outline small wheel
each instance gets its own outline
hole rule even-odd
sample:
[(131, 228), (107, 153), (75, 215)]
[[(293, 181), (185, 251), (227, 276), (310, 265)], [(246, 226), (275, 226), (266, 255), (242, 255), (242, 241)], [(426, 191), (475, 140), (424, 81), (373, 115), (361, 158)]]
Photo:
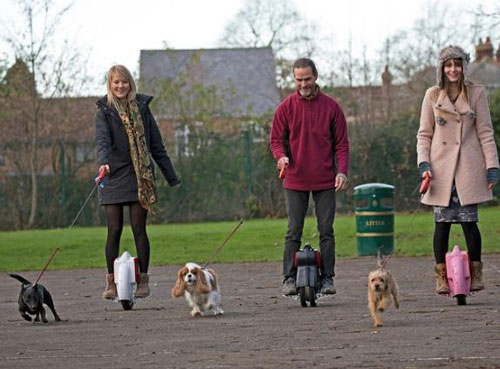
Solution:
[(464, 305), (468, 304), (466, 302), (466, 295), (460, 294), (455, 296), (457, 300), (457, 305)]
[(308, 299), (311, 307), (315, 307), (316, 305), (316, 292), (314, 287), (308, 287)]
[(121, 303), (124, 310), (132, 310), (134, 304), (132, 304), (134, 303), (128, 300), (120, 300)]
[(300, 287), (298, 290), (298, 293), (300, 298), (300, 302), (302, 307), (307, 307), (306, 292), (304, 287)]

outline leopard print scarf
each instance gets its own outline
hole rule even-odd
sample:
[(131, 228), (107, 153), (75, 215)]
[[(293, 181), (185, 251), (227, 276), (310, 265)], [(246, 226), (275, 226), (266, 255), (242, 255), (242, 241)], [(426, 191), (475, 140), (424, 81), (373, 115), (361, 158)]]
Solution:
[(138, 192), (138, 199), (142, 207), (154, 214), (155, 212), (153, 205), (157, 200), (151, 161), (148, 153), (145, 136), (143, 121), (136, 100), (123, 105), (119, 104), (117, 110), (125, 128), (128, 138), (130, 148), (130, 152), (136, 176)]

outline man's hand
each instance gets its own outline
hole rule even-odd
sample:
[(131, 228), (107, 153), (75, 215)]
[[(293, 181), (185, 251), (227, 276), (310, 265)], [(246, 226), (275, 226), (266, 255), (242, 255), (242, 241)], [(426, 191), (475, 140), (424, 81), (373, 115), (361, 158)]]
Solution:
[(335, 181), (335, 191), (337, 192), (345, 190), (347, 187), (347, 179), (346, 175), (342, 173), (338, 173), (336, 176)]
[(496, 182), (490, 182), (492, 183), (488, 183), (487, 188), (489, 190), (493, 189), (496, 185), (498, 183)]
[(287, 157), (283, 157), (278, 160), (277, 165), (277, 166), (280, 171), (283, 167), (287, 167), (289, 164), (289, 158)]

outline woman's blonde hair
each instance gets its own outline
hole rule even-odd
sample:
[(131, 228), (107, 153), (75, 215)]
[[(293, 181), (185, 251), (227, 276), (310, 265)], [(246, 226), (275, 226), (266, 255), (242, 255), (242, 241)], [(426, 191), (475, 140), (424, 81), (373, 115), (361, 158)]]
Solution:
[(136, 97), (137, 92), (137, 88), (135, 82), (131, 73), (125, 66), (121, 65), (113, 65), (109, 70), (107, 74), (107, 101), (109, 106), (118, 107), (119, 100), (113, 93), (111, 89), (112, 82), (113, 76), (117, 74), (124, 78), (128, 81), (130, 86), (130, 90), (126, 98), (128, 102), (134, 101)]

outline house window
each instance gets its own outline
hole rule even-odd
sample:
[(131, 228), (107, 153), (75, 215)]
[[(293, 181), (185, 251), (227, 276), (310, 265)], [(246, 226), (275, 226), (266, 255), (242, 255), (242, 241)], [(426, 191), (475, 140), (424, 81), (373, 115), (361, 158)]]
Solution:
[(255, 143), (260, 143), (264, 142), (265, 138), (265, 131), (263, 127), (259, 125), (254, 125), (253, 128), (252, 142)]
[(191, 156), (189, 149), (189, 138), (190, 130), (188, 124), (178, 124), (175, 130), (175, 144), (174, 148), (176, 156)]
[(201, 144), (200, 137), (197, 136), (200, 134), (205, 134), (202, 131), (204, 127), (204, 123), (200, 121), (196, 121), (191, 124), (182, 123), (178, 124), (175, 130), (175, 144), (174, 148), (176, 156), (184, 156), (191, 157), (195, 155), (195, 151), (199, 150), (201, 148)]
[(261, 143), (265, 141), (265, 131), (263, 127), (252, 120), (250, 120), (245, 122), (244, 126), (244, 130), (246, 130), (250, 132), (250, 134), (252, 142), (256, 144)]

